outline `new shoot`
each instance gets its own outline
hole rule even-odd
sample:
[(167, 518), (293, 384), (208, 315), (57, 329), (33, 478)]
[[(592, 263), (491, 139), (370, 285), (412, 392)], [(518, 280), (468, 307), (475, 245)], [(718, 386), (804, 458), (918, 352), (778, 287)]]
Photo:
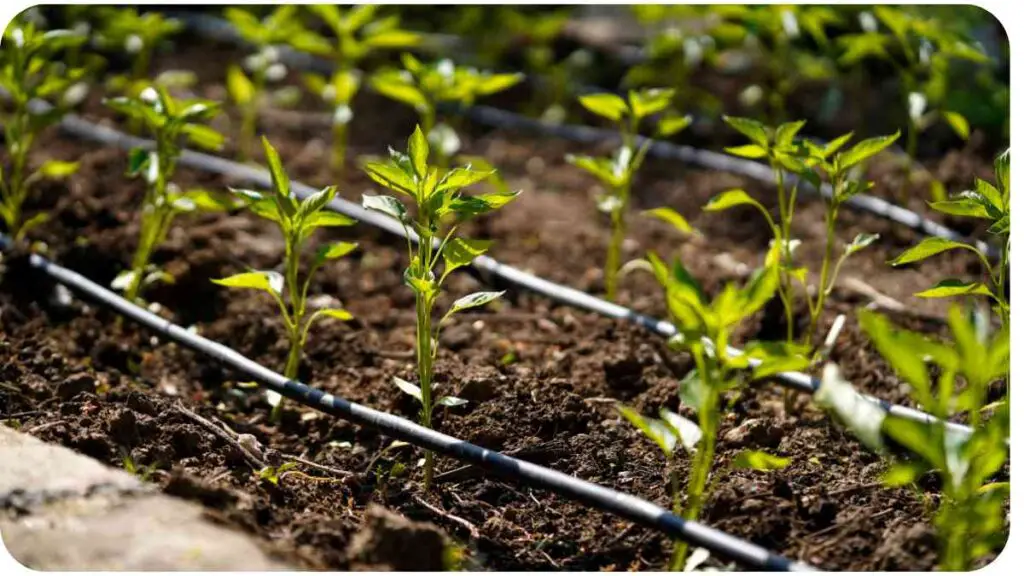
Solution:
[[(460, 226), (473, 218), (497, 210), (518, 196), (518, 192), (484, 194), (476, 196), (463, 195), (463, 190), (490, 177), (493, 172), (474, 170), (469, 166), (446, 170), (429, 164), (430, 149), (424, 133), (418, 125), (408, 141), (406, 155), (391, 149), (389, 162), (369, 162), (365, 167), (366, 174), (377, 183), (411, 201), (415, 207), (415, 213), (411, 214), (397, 197), (382, 195), (363, 195), (363, 207), (389, 216), (399, 222), (406, 231), (409, 265), (404, 274), (405, 282), (416, 295), (416, 352), (419, 386), (396, 377), (394, 382), (403, 392), (415, 398), (421, 406), (421, 424), (430, 429), (433, 411), (439, 406), (450, 407), (464, 404), (465, 400), (450, 396), (434, 397), (433, 371), (439, 335), (445, 321), (460, 311), (485, 305), (501, 296), (503, 292), (477, 292), (457, 299), (434, 327), (433, 309), (444, 281), (454, 270), (469, 264), (489, 248), (491, 241), (457, 237), (456, 233)], [(434, 454), (428, 451), (425, 458), (424, 483), (427, 490), (431, 486), (434, 468)], [(443, 260), (444, 269), (439, 278), (433, 271)]]
[[(356, 244), (342, 241), (322, 245), (317, 250), (303, 279), (300, 274), (303, 249), (314, 233), (321, 228), (353, 225), (356, 221), (326, 208), (336, 196), (336, 187), (330, 186), (300, 201), (291, 189), (290, 181), (284, 170), (278, 153), (264, 136), (262, 142), (274, 188), (269, 193), (243, 189), (231, 189), (232, 193), (246, 203), (252, 213), (275, 223), (283, 236), (285, 249), (282, 267), (284, 273), (276, 271), (250, 271), (212, 281), (217, 284), (231, 288), (260, 290), (269, 293), (278, 305), (286, 331), (289, 349), (284, 374), (288, 379), (297, 380), (303, 351), (311, 328), (316, 321), (331, 318), (345, 321), (353, 318), (345, 309), (328, 307), (311, 310), (308, 301), (308, 292), (315, 273), (328, 262), (345, 256), (356, 248)], [(272, 406), (271, 421), (278, 422), (283, 409), (283, 400), (278, 393), (267, 390), (267, 402)]]

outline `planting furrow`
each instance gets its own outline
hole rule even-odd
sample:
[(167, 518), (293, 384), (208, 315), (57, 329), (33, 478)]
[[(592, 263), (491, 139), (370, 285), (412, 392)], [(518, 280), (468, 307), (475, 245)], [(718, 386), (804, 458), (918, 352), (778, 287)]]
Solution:
[[(702, 547), (719, 556), (755, 569), (777, 571), (814, 571), (810, 565), (792, 561), (751, 543), (696, 522), (687, 521), (646, 500), (594, 484), (551, 469), (507, 456), (418, 425), (404, 418), (379, 411), (323, 392), (286, 377), (252, 361), (233, 349), (193, 333), (187, 329), (135, 305), (73, 271), (56, 264), (35, 253), (27, 260), (31, 269), (175, 343), (210, 358), (273, 391), (324, 413), (361, 425), (373, 427), (392, 437), (481, 467), (503, 477), (555, 492), (584, 504), (625, 518), (674, 538)], [(8, 245), (7, 239), (0, 234), (0, 249)]]
[[(666, 338), (674, 337), (678, 332), (671, 323), (655, 319), (625, 307), (577, 290), (536, 276), (483, 255), (475, 258), (471, 267), (489, 284), (505, 284), (529, 290), (555, 301), (611, 318), (629, 321)], [(271, 176), (266, 170), (245, 165), (219, 157), (185, 150), (180, 159), (181, 165), (266, 187), (272, 186)], [(152, 146), (152, 142), (125, 134), (113, 129), (98, 125), (69, 114), (62, 119), (60, 126), (68, 135), (125, 149)], [(374, 212), (341, 198), (336, 198), (327, 205), (329, 209), (379, 228), (404, 239), (407, 233), (398, 222), (380, 213)], [(813, 394), (821, 384), (818, 378), (799, 372), (784, 372), (776, 376), (779, 383), (788, 388), (805, 393)], [(934, 416), (909, 407), (895, 405), (875, 397), (864, 395), (868, 400), (878, 405), (892, 415), (919, 422), (930, 423), (938, 421)], [(290, 186), (301, 199), (319, 190), (294, 180)], [(962, 434), (974, 432), (970, 427), (951, 422), (944, 422), (947, 429)], [(739, 356), (740, 351), (730, 347), (728, 353)], [(41, 110), (48, 105), (36, 101), (35, 106)], [(751, 363), (755, 368), (760, 362), (752, 359)], [(414, 232), (409, 231), (415, 243), (417, 239)]]
[[(531, 132), (584, 144), (594, 144), (606, 141), (617, 141), (620, 135), (614, 130), (578, 125), (556, 125), (501, 109), (479, 105), (449, 110), (465, 116), (474, 122), (485, 126)], [(666, 160), (674, 160), (741, 175), (771, 185), (776, 184), (772, 169), (762, 163), (651, 138), (649, 155)], [(999, 258), (999, 252), (981, 240), (972, 240), (949, 228), (881, 198), (862, 193), (844, 202), (850, 207), (891, 221), (914, 230), (922, 235), (938, 237), (954, 241), (972, 243), (990, 258)], [(214, 40), (239, 44), (244, 43), (231, 24), (219, 18), (207, 15), (185, 14), (180, 16), (187, 27), (197, 34)], [(328, 60), (300, 52), (289, 47), (281, 47), (281, 61), (293, 68), (331, 74), (335, 66)], [(787, 175), (787, 185), (799, 184), (800, 191), (831, 197), (831, 187), (824, 183), (819, 191), (791, 175)], [(638, 145), (649, 140), (640, 135)]]

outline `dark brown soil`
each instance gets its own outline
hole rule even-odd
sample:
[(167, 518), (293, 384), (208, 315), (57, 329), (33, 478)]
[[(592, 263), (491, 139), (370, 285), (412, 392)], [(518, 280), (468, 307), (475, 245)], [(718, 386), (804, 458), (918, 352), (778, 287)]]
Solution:
[[(411, 518), (436, 522), (464, 546), (466, 567), (499, 570), (662, 569), (671, 544), (659, 535), (545, 492), (477, 475), (463, 476), (425, 495), (416, 463), (422, 453), (385, 437), (303, 408), (290, 410), (279, 427), (270, 425), (260, 397), (214, 363), (126, 324), (120, 329), (110, 313), (76, 299), (68, 308), (55, 305), (23, 276), (7, 273), (0, 295), (0, 416), (17, 413), (6, 423), (120, 467), (126, 454), (169, 492), (195, 498), (234, 523), (289, 551), (305, 567), (344, 570), (352, 565), (346, 550), (368, 506), (378, 502)], [(528, 293), (511, 293), (501, 305), (453, 320), (442, 336), (436, 377), (442, 388), (471, 402), (439, 415), (436, 425), (444, 432), (492, 449), (509, 451), (569, 474), (667, 505), (667, 477), (659, 451), (616, 415), (613, 399), (649, 412), (678, 406), (675, 382), (689, 370), (689, 360), (670, 352), (662, 339), (634, 326), (559, 306)], [(802, 399), (797, 415), (785, 415), (779, 389), (766, 386), (743, 391), (724, 418), (715, 470), (717, 485), (701, 520), (780, 553), (831, 570), (925, 570), (935, 567), (935, 547), (920, 496), (876, 484), (885, 463), (831, 425), (828, 417)], [(361, 226), (323, 237), (358, 239), (361, 249), (321, 270), (310, 292), (339, 298), (357, 319), (348, 323), (325, 323), (314, 330), (302, 368), (303, 381), (354, 401), (414, 419), (417, 406), (390, 383), (392, 376), (414, 378), (412, 294), (400, 281), (406, 254), (400, 240)], [(466, 232), (495, 240), (493, 257), (550, 279), (599, 294), (606, 230), (591, 201), (596, 184), (563, 161), (563, 154), (583, 148), (506, 133), (469, 131), (468, 149), (495, 162), (522, 198)], [(177, 280), (148, 294), (169, 317), (268, 366), (281, 368), (287, 350), (273, 303), (258, 293), (226, 292), (208, 279), (280, 263), (282, 242), (272, 227), (245, 212), (182, 219), (156, 257)], [(722, 256), (753, 267), (763, 256), (769, 233), (754, 213), (702, 214), (699, 209), (713, 194), (740, 185), (772, 207), (774, 191), (732, 175), (652, 161), (638, 184), (627, 256), (635, 259), (648, 250), (680, 258), (712, 293), (736, 276)], [(134, 217), (142, 185), (124, 178), (125, 153), (51, 135), (39, 143), (36, 158), (78, 159), (83, 167), (68, 183), (44, 186), (31, 208), (49, 210), (54, 218), (36, 233), (56, 260), (105, 285), (129, 262), (138, 229)], [(911, 295), (948, 274), (976, 273), (969, 258), (956, 252), (907, 270), (894, 270), (884, 263), (915, 242), (915, 234), (877, 218), (844, 211), (839, 235), (846, 240), (863, 231), (881, 233), (880, 243), (850, 261), (845, 273), (924, 314), (942, 315), (942, 303), (917, 300)], [(314, 185), (339, 184), (342, 196), (354, 200), (376, 187), (351, 164), (340, 181), (327, 169), (325, 129), (278, 113), (262, 127), (281, 152), (292, 177)], [(236, 449), (173, 408), (177, 404), (256, 437), (263, 446), (356, 474), (353, 483), (286, 475), (277, 486), (260, 480)], [(828, 307), (827, 322), (840, 313), (851, 315), (836, 352), (845, 375), (864, 391), (907, 404), (908, 396), (857, 329), (855, 311), (867, 302), (861, 295), (841, 289)], [(367, 95), (357, 103), (351, 155), (380, 154), (404, 141), (414, 117), (402, 108)], [(195, 68), (202, 78), (198, 93), (221, 98), (220, 72), (232, 52), (202, 45), (159, 60), (159, 66)], [(820, 200), (802, 203), (794, 235), (804, 240), (800, 256), (813, 263), (823, 250), (823, 211)], [(776, 473), (735, 472), (727, 465), (738, 451), (754, 447), (792, 458), (790, 467)], [(664, 312), (655, 282), (640, 274), (626, 279), (619, 300), (647, 314)], [(704, 237), (681, 238), (667, 226), (641, 218), (638, 210), (668, 204), (688, 216)], [(779, 336), (780, 318), (767, 312), (737, 334), (737, 341)], [(180, 169), (178, 184), (222, 189), (230, 183), (219, 177)], [(469, 275), (452, 276), (439, 308), (480, 286)], [(925, 330), (937, 330), (933, 322), (906, 315), (899, 322)], [(423, 501), (469, 523), (473, 528), (427, 509)], [(94, 100), (85, 116), (109, 118)], [(406, 469), (389, 480), (382, 473), (397, 462)], [(441, 458), (442, 471), (460, 464)], [(972, 170), (987, 163), (971, 158)], [(229, 117), (219, 127), (231, 133)]]

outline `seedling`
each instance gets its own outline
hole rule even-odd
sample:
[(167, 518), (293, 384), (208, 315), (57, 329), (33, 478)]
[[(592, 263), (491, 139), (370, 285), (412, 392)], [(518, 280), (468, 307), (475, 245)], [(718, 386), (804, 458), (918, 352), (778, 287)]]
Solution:
[[(906, 205), (909, 184), (915, 163), (921, 133), (942, 119), (957, 135), (966, 140), (971, 132), (969, 124), (964, 116), (946, 106), (951, 61), (960, 60), (985, 64), (989, 59), (979, 47), (970, 45), (954, 31), (944, 26), (941, 20), (921, 17), (904, 7), (888, 6), (875, 6), (873, 16), (867, 13), (862, 19), (864, 30), (860, 33), (842, 36), (837, 40), (844, 51), (838, 60), (841, 65), (853, 65), (872, 57), (888, 62), (898, 73), (907, 119), (906, 155), (904, 165), (904, 177), (899, 193), (900, 200)], [(878, 32), (877, 20), (883, 23), (888, 32)]]
[(279, 61), (279, 46), (288, 43), (295, 35), (300, 33), (301, 27), (295, 17), (297, 8), (293, 5), (281, 5), (261, 20), (248, 10), (232, 7), (226, 8), (224, 16), (232, 23), (239, 34), (254, 50), (244, 61), (242, 66), (230, 64), (227, 71), (226, 84), (229, 95), (241, 112), (241, 124), (239, 134), (239, 156), (246, 160), (251, 154), (251, 149), (255, 134), (259, 110), (264, 101), (267, 84), (283, 80), (287, 72), (285, 65)]
[(1008, 289), (1009, 271), (1010, 215), (1010, 157), (1008, 149), (995, 160), (995, 184), (976, 178), (975, 189), (963, 192), (955, 198), (931, 203), (931, 208), (947, 214), (981, 219), (993, 222), (987, 231), (996, 236), (1000, 246), (1001, 258), (994, 265), (982, 250), (971, 244), (937, 237), (929, 237), (903, 253), (890, 263), (895, 266), (905, 265), (954, 249), (966, 249), (977, 255), (987, 274), (987, 281), (969, 281), (953, 278), (944, 279), (928, 290), (917, 293), (917, 297), (936, 298), (967, 296), (983, 296), (993, 301), (1003, 325), (1008, 327), (1010, 307)]
[[(879, 407), (870, 408), (850, 392), (833, 364), (827, 367), (822, 388), (833, 391), (827, 400), (842, 409), (847, 423), (872, 447), (883, 450), (883, 436), (910, 453), (908, 458), (896, 460), (882, 478), (890, 487), (920, 484), (924, 473), (935, 471), (941, 484), (940, 504), (933, 520), (940, 546), (940, 568), (947, 571), (967, 571), (975, 561), (1005, 543), (1007, 528), (1003, 508), (1009, 494), (1009, 483), (996, 480), (1008, 457), (1009, 399), (986, 405), (989, 383), (1001, 379), (1009, 384), (1009, 328), (1004, 326), (997, 335), (991, 335), (986, 317), (973, 320), (956, 305), (950, 307), (948, 323), (953, 342), (939, 342), (914, 332), (893, 327), (885, 317), (865, 310), (860, 313), (860, 324), (878, 351), (902, 379), (910, 385), (914, 400), (928, 412), (942, 419), (963, 411), (975, 432), (969, 435), (947, 428), (943, 420), (924, 423), (885, 414)], [(987, 419), (982, 414), (993, 412)]]
[[(17, 241), (24, 237), (27, 232), (47, 219), (45, 212), (24, 221), (23, 206), (34, 184), (45, 178), (66, 178), (77, 170), (77, 163), (52, 160), (46, 161), (36, 170), (30, 171), (28, 160), (35, 138), (47, 127), (60, 120), (65, 112), (83, 100), (88, 92), (83, 69), (65, 69), (52, 59), (59, 50), (80, 44), (85, 38), (68, 30), (40, 31), (32, 24), (16, 23), (9, 26), (3, 38), (3, 49), (0, 53), (0, 88), (6, 93), (8, 102), (3, 119), (5, 145), (9, 159), (7, 165), (0, 165), (0, 214), (9, 234)], [(39, 114), (30, 110), (30, 102), (36, 99), (52, 100), (53, 108)]]
[[(319, 319), (332, 318), (345, 321), (353, 318), (349, 312), (340, 308), (320, 308), (308, 314), (308, 291), (314, 274), (325, 264), (348, 254), (356, 248), (357, 244), (341, 241), (321, 246), (317, 251), (304, 280), (300, 278), (301, 257), (304, 246), (316, 230), (327, 227), (349, 226), (355, 223), (353, 219), (327, 209), (336, 194), (336, 187), (330, 186), (300, 201), (292, 191), (290, 180), (285, 172), (278, 153), (264, 136), (262, 141), (274, 189), (267, 193), (242, 189), (231, 189), (232, 193), (247, 203), (253, 213), (275, 223), (283, 236), (285, 245), (284, 274), (274, 271), (251, 271), (212, 281), (217, 284), (231, 288), (262, 290), (270, 294), (278, 305), (285, 325), (289, 346), (289, 351), (284, 373), (288, 379), (297, 380), (303, 350), (311, 327)], [(268, 402), (272, 407), (271, 420), (277, 422), (282, 411), (282, 397), (269, 389), (266, 394)]]
[(305, 75), (306, 85), (314, 95), (321, 99), (333, 109), (332, 133), (333, 137), (332, 163), (336, 170), (342, 170), (346, 153), (349, 123), (353, 116), (351, 103), (361, 84), (361, 73), (357, 68), (365, 59), (376, 51), (384, 49), (407, 49), (418, 45), (421, 39), (417, 33), (401, 29), (398, 16), (376, 17), (378, 8), (374, 5), (361, 5), (346, 9), (333, 5), (312, 5), (308, 8), (316, 14), (331, 31), (334, 37), (329, 39), (312, 32), (304, 31), (294, 36), (290, 42), (298, 49), (330, 59), (334, 62), (336, 69), (330, 79), (313, 73)]
[(648, 89), (638, 91), (630, 90), (626, 99), (610, 93), (588, 95), (580, 97), (579, 101), (589, 111), (616, 124), (620, 132), (621, 144), (612, 158), (603, 158), (569, 155), (565, 160), (597, 177), (605, 186), (605, 193), (598, 198), (598, 210), (609, 215), (612, 228), (606, 259), (604, 274), (606, 299), (613, 302), (616, 297), (622, 249), (627, 231), (627, 212), (629, 205), (633, 178), (640, 168), (652, 141), (646, 138), (641, 144), (639, 134), (642, 120), (660, 114), (655, 131), (658, 136), (669, 136), (686, 128), (692, 122), (690, 117), (667, 112), (675, 91), (668, 89)]
[[(673, 511), (687, 520), (697, 520), (706, 499), (706, 492), (713, 462), (723, 395), (741, 388), (751, 379), (764, 378), (792, 368), (785, 347), (751, 342), (740, 356), (732, 357), (728, 350), (730, 336), (737, 326), (762, 308), (776, 292), (778, 275), (771, 269), (763, 269), (756, 272), (743, 288), (731, 283), (710, 303), (696, 281), (677, 259), (671, 269), (653, 252), (647, 256), (654, 275), (664, 289), (670, 319), (679, 334), (669, 342), (674, 350), (690, 352), (696, 366), (680, 383), (679, 392), (681, 403), (696, 412), (697, 424), (670, 410), (661, 410), (660, 419), (646, 418), (625, 407), (620, 407), (620, 412), (661, 448), (670, 465), (677, 445), (681, 444), (693, 452), (686, 492), (686, 504), (682, 505), (675, 470), (671, 472)], [(738, 462), (738, 466), (760, 468), (785, 464), (760, 453), (751, 452)], [(668, 570), (680, 570), (686, 557), (687, 545), (680, 542), (676, 546)], [(752, 372), (748, 370), (751, 358), (762, 361)]]
[(420, 118), (420, 125), (432, 147), (434, 154), (433, 160), (442, 169), (446, 169), (450, 160), (460, 149), (461, 142), (455, 130), (447, 124), (437, 122), (441, 104), (452, 104), (464, 107), (471, 106), (479, 98), (505, 90), (522, 81), (523, 74), (492, 74), (467, 67), (457, 66), (450, 60), (446, 59), (431, 63), (425, 63), (408, 53), (401, 55), (404, 70), (388, 69), (377, 72), (371, 79), (371, 85), (374, 90), (387, 97), (414, 108)]
[(136, 96), (126, 96), (103, 100), (106, 105), (144, 127), (150, 134), (155, 144), (151, 149), (140, 147), (130, 151), (128, 159), (128, 176), (142, 176), (146, 183), (146, 191), (141, 204), (141, 221), (139, 239), (130, 269), (119, 274), (112, 283), (112, 287), (123, 291), (129, 301), (136, 302), (143, 288), (158, 281), (173, 281), (171, 277), (150, 263), (153, 253), (165, 240), (176, 217), (182, 214), (198, 211), (212, 211), (224, 209), (227, 205), (213, 193), (202, 189), (180, 190), (172, 181), (182, 146), (185, 142), (210, 150), (220, 149), (224, 137), (213, 129), (203, 124), (219, 113), (219, 105), (211, 101), (198, 99), (176, 100), (162, 87), (149, 87)]
[[(415, 398), (421, 407), (421, 423), (429, 429), (433, 410), (439, 406), (450, 407), (463, 405), (466, 401), (450, 395), (434, 399), (433, 368), (437, 353), (437, 342), (445, 321), (460, 311), (485, 305), (499, 298), (504, 292), (477, 292), (457, 299), (433, 329), (432, 311), (444, 280), (455, 270), (469, 264), (489, 248), (491, 241), (461, 238), (454, 235), (459, 227), (470, 219), (497, 210), (517, 197), (518, 193), (493, 193), (476, 196), (462, 195), (463, 190), (490, 177), (492, 172), (473, 170), (471, 166), (447, 170), (429, 164), (430, 148), (423, 130), (418, 125), (408, 141), (407, 155), (391, 150), (389, 162), (369, 162), (364, 170), (376, 183), (413, 201), (415, 205), (415, 215), (410, 215), (402, 202), (393, 196), (363, 196), (363, 207), (386, 214), (400, 223), (406, 231), (409, 265), (404, 274), (405, 282), (416, 295), (416, 352), (419, 386), (398, 378), (393, 381), (405, 393)], [(434, 454), (427, 451), (424, 467), (424, 485), (429, 489), (433, 478)], [(442, 259), (445, 265), (444, 271), (438, 279), (433, 270)], [(409, 228), (415, 231), (418, 241), (415, 251)]]

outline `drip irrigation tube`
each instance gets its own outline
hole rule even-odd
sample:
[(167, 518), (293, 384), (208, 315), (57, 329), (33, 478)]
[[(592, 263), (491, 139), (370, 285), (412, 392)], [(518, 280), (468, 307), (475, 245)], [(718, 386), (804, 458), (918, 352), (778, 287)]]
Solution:
[[(621, 136), (614, 130), (578, 125), (555, 125), (505, 110), (479, 105), (451, 110), (479, 124), (492, 127), (532, 132), (585, 144), (618, 140)], [(668, 160), (673, 160), (742, 175), (769, 185), (776, 185), (776, 179), (770, 167), (762, 163), (651, 138), (650, 156)], [(878, 197), (862, 193), (846, 201), (844, 205), (891, 221), (914, 230), (921, 234), (961, 242), (972, 243), (988, 257), (998, 259), (1001, 254), (982, 240), (972, 240), (953, 230), (903, 207), (897, 206)], [(187, 28), (200, 35), (219, 41), (245, 44), (231, 23), (211, 15), (175, 12), (174, 16), (184, 22)], [(311, 70), (326, 74), (331, 74), (336, 67), (328, 60), (285, 47), (279, 51), (283, 63), (293, 68)], [(801, 191), (817, 195), (819, 191), (792, 175), (787, 175), (787, 186), (799, 183)], [(833, 192), (828, 184), (823, 184), (819, 194), (830, 198)], [(454, 40), (446, 39), (438, 45), (451, 45)], [(641, 136), (641, 143), (649, 139)]]
[[(130, 302), (69, 269), (56, 264), (37, 254), (27, 257), (30, 268), (99, 304), (181, 346), (208, 357), (283, 396), (325, 413), (359, 425), (373, 427), (390, 436), (483, 468), (496, 474), (534, 487), (549, 490), (584, 504), (619, 516), (696, 546), (704, 547), (712, 553), (755, 569), (777, 571), (815, 571), (810, 565), (792, 561), (749, 542), (694, 521), (688, 521), (649, 501), (585, 481), (551, 469), (501, 454), (418, 425), (404, 418), (376, 410), (324, 392), (283, 376), (249, 359), (231, 348), (193, 333)], [(0, 249), (8, 243), (0, 234)]]
[[(626, 320), (667, 338), (675, 337), (677, 330), (671, 323), (644, 315), (628, 308), (580, 291), (536, 276), (498, 261), (484, 254), (473, 260), (472, 267), (485, 283), (493, 285), (499, 282), (529, 290), (554, 301), (612, 318)], [(269, 173), (263, 169), (245, 165), (226, 159), (184, 149), (179, 161), (181, 165), (266, 187), (272, 186)], [(97, 125), (69, 114), (62, 119), (60, 126), (66, 133), (82, 139), (127, 149), (153, 146), (151, 141), (128, 135), (107, 127)], [(398, 223), (386, 215), (367, 210), (355, 203), (336, 197), (327, 208), (383, 230), (404, 239), (407, 231)], [(863, 395), (866, 399), (878, 405), (891, 415), (924, 423), (932, 423), (942, 421), (933, 416), (912, 408), (893, 404), (873, 396)], [(821, 381), (807, 374), (796, 372), (784, 372), (775, 377), (783, 386), (805, 393), (813, 394), (819, 387)], [(297, 181), (291, 181), (292, 190), (302, 199), (318, 191), (314, 188)], [(973, 434), (973, 428), (953, 422), (944, 422), (947, 429), (963, 434)], [(48, 104), (34, 101), (31, 105), (43, 111)], [(729, 354), (740, 355), (741, 351), (730, 347)], [(419, 241), (414, 232), (408, 231), (413, 241)], [(751, 364), (755, 366), (760, 362), (752, 359)]]

